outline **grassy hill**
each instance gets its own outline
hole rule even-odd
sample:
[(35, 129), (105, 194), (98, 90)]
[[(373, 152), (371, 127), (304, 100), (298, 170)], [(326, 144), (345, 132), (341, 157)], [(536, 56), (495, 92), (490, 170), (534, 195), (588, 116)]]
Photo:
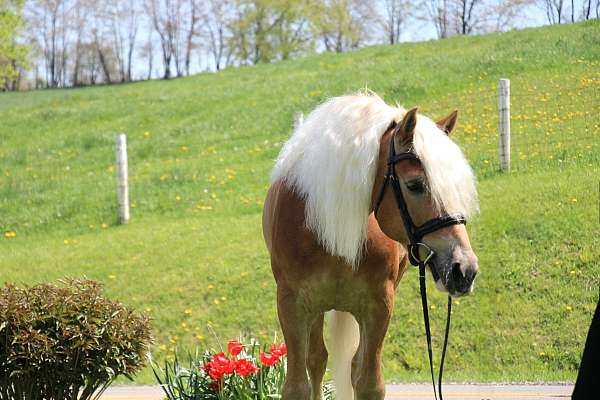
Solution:
[[(461, 111), (456, 139), (461, 143), (478, 176), (482, 213), (467, 226), (482, 269), (474, 296), (456, 301), (446, 375), (449, 381), (573, 381), (600, 284), (600, 241), (598, 201), (600, 162), (600, 22), (392, 46), (376, 46), (341, 55), (326, 54), (270, 65), (238, 68), (181, 79), (79, 89), (0, 94), (0, 234), (0, 282), (32, 283), (82, 275), (104, 282), (107, 294), (153, 316), (156, 338), (155, 357), (169, 356), (175, 348), (213, 345), (207, 324), (225, 339), (246, 331), (268, 341), (278, 328), (275, 307), (275, 288), (260, 228), (261, 210), (273, 161), (289, 133), (294, 111), (308, 112), (325, 98), (369, 87), (390, 102), (421, 106), (423, 111), (437, 118), (456, 108)], [(426, 381), (428, 377), (416, 273), (411, 269), (399, 287), (396, 308), (385, 350), (385, 373), (388, 381)], [(497, 146), (496, 86), (498, 78), (511, 78), (513, 172), (498, 173)], [(118, 131), (128, 133), (132, 216), (129, 226), (117, 226), (113, 138)], [(444, 316), (443, 295), (431, 291), (435, 347), (440, 348)], [(137, 381), (150, 382), (147, 370)]]

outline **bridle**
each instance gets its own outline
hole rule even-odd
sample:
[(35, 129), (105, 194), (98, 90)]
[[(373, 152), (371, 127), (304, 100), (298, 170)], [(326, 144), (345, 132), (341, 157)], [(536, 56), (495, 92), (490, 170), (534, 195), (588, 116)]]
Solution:
[[(394, 131), (390, 139), (389, 154), (386, 174), (373, 211), (376, 217), (388, 184), (392, 186), (396, 203), (398, 208), (409, 240), (408, 247), (408, 256), (411, 264), (419, 267), (419, 279), (421, 296), (428, 350), (430, 368), (435, 399), (437, 399), (435, 380), (433, 367), (431, 337), (426, 291), (425, 268), (435, 255), (435, 251), (422, 242), (423, 236), (452, 225), (467, 224), (464, 216), (460, 214), (446, 214), (432, 219), (419, 226), (415, 225), (409, 213), (407, 205), (402, 192), (399, 179), (394, 168), (396, 163), (405, 160), (419, 160), (416, 154), (409, 152), (404, 152), (396, 154), (394, 142)], [(442, 380), (444, 363), (449, 334), (451, 309), (452, 302), (450, 294), (448, 298), (446, 328), (438, 378), (439, 399), (443, 400), (442, 391)], [(439, 280), (439, 275), (436, 269), (430, 265), (430, 270), (435, 281)], [(427, 251), (427, 255), (422, 259), (419, 251), (422, 248)]]

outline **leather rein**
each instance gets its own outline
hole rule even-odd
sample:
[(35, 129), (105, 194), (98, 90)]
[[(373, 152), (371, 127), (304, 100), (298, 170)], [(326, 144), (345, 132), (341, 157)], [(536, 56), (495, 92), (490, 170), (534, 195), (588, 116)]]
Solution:
[[(435, 400), (438, 400), (433, 369), (431, 335), (426, 291), (425, 268), (435, 255), (435, 251), (422, 242), (423, 236), (449, 226), (460, 224), (466, 224), (465, 216), (458, 214), (446, 214), (430, 220), (419, 226), (415, 225), (409, 213), (408, 208), (401, 189), (400, 182), (395, 170), (395, 163), (405, 160), (419, 160), (416, 154), (409, 152), (404, 152), (396, 154), (394, 142), (394, 133), (392, 132), (389, 149), (389, 156), (387, 164), (387, 172), (375, 205), (374, 212), (376, 217), (388, 184), (392, 186), (395, 199), (400, 214), (409, 240), (408, 253), (410, 263), (419, 268), (419, 281), (428, 351), (430, 369)], [(442, 379), (449, 334), (452, 302), (451, 295), (448, 296), (446, 327), (438, 379), (439, 400), (443, 400), (442, 389)], [(435, 281), (440, 278), (437, 270), (430, 264), (430, 270)], [(428, 253), (424, 258), (419, 257), (421, 247)]]

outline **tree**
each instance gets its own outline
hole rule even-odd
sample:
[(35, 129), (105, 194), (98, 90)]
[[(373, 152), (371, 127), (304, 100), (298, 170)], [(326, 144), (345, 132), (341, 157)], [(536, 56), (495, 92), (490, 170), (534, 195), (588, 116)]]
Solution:
[(388, 42), (390, 44), (394, 44), (399, 42), (404, 26), (404, 25), (413, 12), (411, 2), (407, 0), (383, 0), (383, 9), (384, 13), (381, 24)]
[(82, 41), (79, 46), (79, 66), (77, 82), (73, 81), (73, 85), (94, 85), (101, 82), (107, 82), (101, 78), (102, 69), (99, 57), (99, 53), (105, 54), (102, 52), (98, 52), (97, 47), (95, 42), (84, 42)]
[(505, 31), (516, 26), (517, 26), (519, 18), (524, 14), (523, 11), (524, 7), (531, 5), (534, 0), (498, 0), (493, 2), (489, 8), (484, 12), (488, 15), (487, 22), (489, 26), (489, 30), (496, 31)]
[(147, 39), (145, 44), (141, 50), (141, 56), (147, 59), (148, 63), (147, 74), (147, 78), (148, 80), (152, 79), (153, 64), (154, 58), (153, 31), (152, 29), (149, 29), (147, 33)]
[(188, 0), (188, 20), (186, 38), (185, 61), (185, 71), (186, 75), (190, 76), (190, 69), (191, 57), (192, 51), (196, 45), (194, 41), (195, 38), (198, 34), (198, 23), (200, 19), (200, 6), (198, 0)]
[(565, 0), (538, 0), (541, 7), (545, 10), (547, 19), (550, 24), (561, 24), (563, 15), (564, 7)]
[(83, 0), (78, 0), (75, 9), (74, 16), (73, 14), (74, 33), (76, 38), (76, 42), (74, 50), (74, 63), (71, 81), (73, 86), (79, 86), (81, 83), (80, 76), (81, 68), (82, 48), (86, 26), (86, 21), (85, 14), (86, 8)]
[(312, 42), (309, 29), (309, 20), (307, 15), (306, 8), (303, 4), (295, 1), (282, 2), (281, 14), (278, 18), (271, 35), (275, 47), (274, 52), (277, 60), (285, 60), (299, 55), (304, 53), (312, 48)]
[(20, 74), (21, 70), (28, 67), (28, 47), (22, 44), (19, 44), (18, 39), (20, 31), (24, 24), (22, 15), (24, 3), (24, 0), (0, 0), (0, 90), (17, 90), (19, 82)]
[(236, 16), (231, 26), (229, 44), (239, 62), (243, 64), (250, 63), (270, 62), (276, 60), (282, 60), (301, 53), (309, 47), (308, 24), (304, 4), (291, 0), (238, 0), (236, 4)]
[(600, 18), (600, 0), (583, 0), (581, 5), (582, 9), (581, 14), (582, 19), (587, 20), (591, 18)]
[(428, 15), (434, 25), (439, 39), (445, 38), (449, 36), (449, 9), (448, 0), (425, 0), (424, 4)]
[(206, 8), (203, 17), (205, 36), (208, 40), (208, 52), (212, 55), (214, 67), (218, 71), (224, 66), (230, 65), (232, 53), (232, 49), (227, 45), (231, 40), (231, 33), (230, 29), (233, 24), (233, 19), (232, 4), (231, 0), (208, 0)]
[(426, 18), (434, 24), (439, 38), (445, 38), (453, 34), (461, 34), (465, 35), (493, 31), (503, 31), (517, 25), (518, 19), (522, 14), (523, 7), (539, 0), (425, 0)]
[(132, 79), (131, 75), (133, 54), (134, 52), (139, 25), (139, 11), (137, 4), (134, 0), (113, 0), (104, 5), (108, 7), (106, 16), (111, 27), (111, 32), (113, 52), (116, 58), (119, 69), (120, 81), (129, 81)]
[(66, 84), (67, 70), (66, 72), (67, 60), (67, 47), (69, 13), (73, 5), (73, 0), (37, 0), (30, 3), (28, 9), (28, 18), (31, 28), (30, 33), (32, 41), (42, 54), (44, 63), (45, 75), (47, 86), (52, 87), (58, 87)]
[(472, 33), (478, 21), (477, 22), (476, 6), (480, 6), (483, 0), (454, 0), (458, 3), (456, 5), (459, 25), (458, 29), (458, 33), (465, 35)]
[(150, 13), (151, 22), (160, 39), (164, 70), (163, 78), (168, 79), (172, 76), (171, 67), (172, 61), (175, 65), (177, 74), (179, 75), (180, 69), (180, 55), (181, 55), (179, 38), (182, 20), (181, 15), (183, 7), (183, 0), (149, 0), (148, 6)]
[(326, 0), (324, 1), (313, 1), (310, 13), (310, 18), (311, 26), (314, 36), (320, 39), (322, 44), (327, 51), (343, 52), (347, 50), (356, 48), (369, 41), (372, 35), (372, 29), (377, 25), (376, 21), (377, 17), (372, 5), (369, 1), (354, 0)]

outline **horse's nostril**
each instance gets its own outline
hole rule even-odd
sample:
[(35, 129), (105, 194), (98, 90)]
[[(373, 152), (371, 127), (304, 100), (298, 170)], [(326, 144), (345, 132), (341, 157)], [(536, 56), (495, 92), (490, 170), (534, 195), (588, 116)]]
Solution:
[(461, 264), (457, 262), (452, 264), (452, 277), (455, 282), (459, 282), (460, 280), (464, 279), (464, 277), (460, 267), (461, 267)]

